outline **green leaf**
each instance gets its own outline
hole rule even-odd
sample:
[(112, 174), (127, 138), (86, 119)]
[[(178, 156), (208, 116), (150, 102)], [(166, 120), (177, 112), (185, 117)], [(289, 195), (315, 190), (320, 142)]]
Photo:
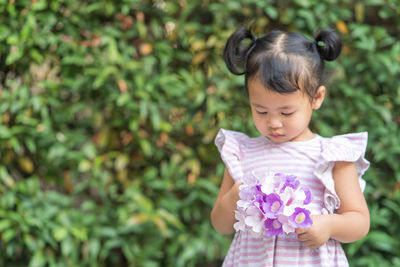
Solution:
[(32, 6), (32, 10), (36, 11), (40, 11), (46, 9), (47, 7), (47, 1), (43, 0), (37, 0), (37, 2), (36, 0)]
[(62, 254), (64, 257), (68, 257), (72, 255), (72, 254), (76, 248), (76, 246), (71, 238), (65, 238), (61, 243), (61, 248)]
[(0, 221), (0, 232), (2, 232), (11, 227), (11, 222), (8, 220), (4, 219)]
[(90, 250), (89, 248), (90, 253), (90, 257), (92, 260), (97, 259), (100, 251), (100, 243), (98, 239), (91, 239), (89, 245), (90, 243)]
[(71, 230), (72, 235), (73, 235), (80, 240), (84, 241), (88, 240), (88, 233), (87, 228), (83, 227), (72, 227)]
[(279, 14), (278, 10), (275, 8), (269, 5), (268, 4), (265, 8), (265, 11), (267, 15), (271, 18), (275, 20), (276, 19), (278, 18)]
[(41, 250), (36, 250), (32, 258), (29, 263), (29, 267), (39, 267), (44, 266), (46, 265), (46, 261)]
[(184, 224), (183, 223), (179, 221), (179, 219), (172, 214), (163, 209), (161, 209), (157, 211), (158, 216), (159, 215), (169, 223), (173, 225), (179, 229), (180, 230), (184, 230), (185, 228)]
[(16, 237), (16, 231), (13, 229), (9, 229), (5, 230), (2, 234), (2, 240), (7, 243), (8, 242), (9, 242), (14, 238)]
[(68, 235), (68, 230), (64, 227), (58, 227), (53, 230), (53, 235), (56, 241), (61, 241), (65, 239)]
[(41, 63), (42, 63), (43, 59), (44, 59), (41, 53), (36, 49), (31, 49), (29, 52), (31, 57), (36, 61), (34, 62)]
[(106, 39), (106, 41), (108, 45), (108, 54), (107, 52), (108, 57), (108, 61), (112, 64), (117, 63), (121, 64), (122, 62), (121, 54), (120, 53), (117, 46), (117, 43), (115, 39), (109, 36)]
[(368, 234), (367, 238), (369, 243), (374, 247), (378, 249), (386, 252), (390, 252), (395, 253), (396, 246), (398, 242), (389, 235), (387, 233), (375, 231), (373, 231)]

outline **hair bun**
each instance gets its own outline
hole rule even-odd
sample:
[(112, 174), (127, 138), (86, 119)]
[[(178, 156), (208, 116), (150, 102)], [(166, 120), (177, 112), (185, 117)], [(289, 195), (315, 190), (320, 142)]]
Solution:
[[(319, 32), (315, 39), (316, 44), (317, 48), (319, 54), (322, 59), (328, 61), (332, 61), (336, 59), (340, 54), (342, 47), (342, 43), (340, 37), (332, 30), (324, 30), (320, 32)], [(323, 45), (319, 45), (319, 42), (325, 43)]]
[(245, 73), (245, 67), (249, 50), (251, 47), (251, 45), (243, 45), (243, 41), (247, 39), (254, 43), (256, 39), (254, 35), (252, 34), (250, 30), (242, 28), (234, 32), (229, 38), (225, 47), (224, 52), (224, 57), (226, 64), (228, 68), (233, 74), (237, 75), (241, 75)]

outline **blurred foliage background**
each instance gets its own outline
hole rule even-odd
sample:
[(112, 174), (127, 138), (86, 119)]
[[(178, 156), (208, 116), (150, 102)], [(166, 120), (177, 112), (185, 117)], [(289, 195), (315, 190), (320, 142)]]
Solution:
[(83, 0), (0, 0), (0, 266), (220, 266), (232, 238), (215, 233), (209, 222), (209, 216), (225, 168), (212, 141), (220, 127), (257, 134), (251, 120), (242, 78), (229, 74), (222, 59), (222, 52), (228, 36), (240, 26), (249, 26), (258, 37), (275, 28), (298, 31), (311, 38), (319, 29), (334, 28), (341, 36), (344, 43), (343, 53), (337, 61), (327, 64), (331, 77), (328, 84), (329, 94), (323, 108), (316, 113), (312, 125), (313, 130), (325, 136), (361, 131), (369, 131), (368, 159), (373, 163), (365, 176), (367, 187), (365, 192), (371, 214), (371, 231), (365, 239), (344, 246), (352, 266), (400, 266), (400, 19), (400, 0), (329, 0), (325, 1), (309, 0), (282, 1), (272, 0), (215, 1)]

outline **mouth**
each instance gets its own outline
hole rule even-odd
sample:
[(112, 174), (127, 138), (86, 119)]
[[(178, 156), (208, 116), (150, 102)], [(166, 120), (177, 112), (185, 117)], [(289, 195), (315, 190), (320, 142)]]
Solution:
[(270, 137), (275, 139), (284, 137), (284, 135), (282, 134), (272, 133), (268, 135), (270, 136)]

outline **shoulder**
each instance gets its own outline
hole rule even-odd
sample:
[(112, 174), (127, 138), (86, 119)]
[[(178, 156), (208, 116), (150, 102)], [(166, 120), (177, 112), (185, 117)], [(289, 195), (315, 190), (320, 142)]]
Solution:
[(224, 144), (232, 148), (251, 150), (253, 148), (259, 148), (259, 146), (266, 143), (267, 142), (266, 138), (262, 136), (258, 137), (249, 137), (248, 135), (241, 132), (223, 129), (220, 129), (215, 139), (215, 143), (219, 150), (223, 149)]
[(325, 187), (324, 198), (324, 204), (327, 212), (332, 213), (340, 207), (340, 200), (335, 189), (335, 183), (333, 177), (333, 171), (336, 174), (341, 173), (345, 173), (344, 177), (348, 177), (347, 173), (352, 173), (356, 172), (358, 177), (358, 183), (362, 191), (364, 190), (366, 183), (362, 176), (370, 166), (369, 161), (365, 159), (365, 155), (368, 135), (366, 132), (360, 132), (334, 136), (330, 138), (321, 137), (321, 157), (314, 170), (314, 174), (322, 183)]
[(216, 138), (216, 142), (220, 142), (225, 140), (226, 139), (233, 139), (239, 142), (243, 142), (247, 141), (251, 138), (250, 137), (243, 133), (237, 131), (229, 130), (221, 128), (218, 132)]
[(327, 161), (338, 161), (353, 162), (360, 158), (360, 157), (364, 157), (366, 150), (368, 139), (368, 132), (361, 132), (359, 133), (352, 133), (341, 135), (334, 136), (330, 138), (321, 137), (321, 143), (322, 157)]
[(240, 132), (223, 129), (220, 129), (215, 139), (215, 143), (221, 155), (221, 157), (234, 181), (236, 182), (240, 181), (243, 177), (243, 172), (242, 163), (243, 161), (249, 153), (253, 153), (256, 149), (260, 147), (261, 141), (263, 139), (257, 138), (252, 138), (245, 134)]

